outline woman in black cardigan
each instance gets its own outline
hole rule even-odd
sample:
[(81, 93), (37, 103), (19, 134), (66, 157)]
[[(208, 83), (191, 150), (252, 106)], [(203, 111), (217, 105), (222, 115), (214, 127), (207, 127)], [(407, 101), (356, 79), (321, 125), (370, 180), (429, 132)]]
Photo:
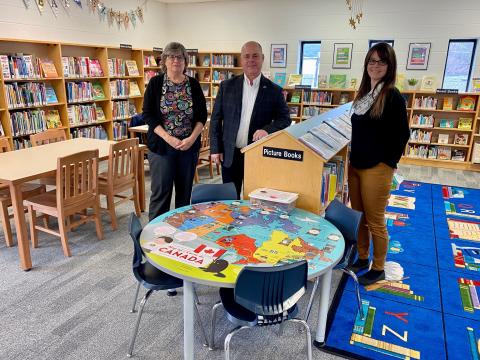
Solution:
[(161, 66), (164, 73), (151, 79), (147, 87), (144, 98), (143, 113), (144, 120), (148, 125), (148, 140), (150, 173), (151, 177), (151, 193), (149, 209), (149, 219), (151, 220), (170, 210), (170, 205), (173, 189), (175, 185), (175, 208), (181, 207), (189, 204), (200, 144), (200, 135), (207, 118), (206, 101), (200, 85), (197, 80), (185, 75), (188, 55), (184, 46), (180, 43), (172, 42), (166, 46), (161, 57)]

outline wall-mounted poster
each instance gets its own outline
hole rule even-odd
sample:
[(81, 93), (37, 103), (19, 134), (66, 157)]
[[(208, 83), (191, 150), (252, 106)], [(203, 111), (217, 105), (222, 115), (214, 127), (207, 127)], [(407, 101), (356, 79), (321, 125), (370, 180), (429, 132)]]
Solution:
[(287, 44), (271, 44), (271, 50), (270, 67), (273, 68), (284, 68), (286, 67), (287, 59)]
[(337, 68), (350, 69), (351, 67), (352, 52), (353, 48), (353, 43), (335, 43), (334, 46), (333, 59), (332, 68)]
[(429, 55), (430, 51), (431, 43), (410, 43), (408, 56), (406, 68), (408, 70), (426, 70), (428, 66)]

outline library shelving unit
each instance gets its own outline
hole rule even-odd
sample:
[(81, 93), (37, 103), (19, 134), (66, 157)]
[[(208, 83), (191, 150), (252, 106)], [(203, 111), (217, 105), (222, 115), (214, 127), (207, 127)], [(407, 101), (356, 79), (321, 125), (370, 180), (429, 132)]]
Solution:
[(479, 121), (478, 122), (480, 93), (472, 93), (445, 94), (429, 91), (405, 91), (401, 92), (407, 101), (407, 109), (409, 118), (411, 135), (401, 162), (407, 164), (470, 170), (480, 170), (480, 166), (472, 163), (473, 147), (478, 135)]
[(241, 54), (237, 52), (211, 52), (210, 55), (210, 62), (211, 66), (210, 73), (211, 86), (210, 91), (210, 108), (208, 105), (208, 98), (207, 101), (207, 108), (209, 109), (209, 113), (213, 110), (213, 106), (216, 96), (218, 92), (220, 82), (224, 80), (240, 74), (243, 72), (240, 64), (240, 60)]
[(317, 152), (302, 142), (299, 138), (324, 122), (340, 116), (351, 108), (349, 103), (303, 122), (298, 123), (280, 131), (274, 133), (242, 149), (245, 155), (244, 197), (257, 188), (265, 187), (299, 194), (296, 207), (318, 214), (323, 213), (330, 200), (336, 196), (346, 201), (346, 187), (348, 156), (348, 142), (343, 146), (337, 148), (330, 159), (325, 159)]
[(354, 89), (332, 88), (293, 89), (293, 88), (285, 87), (283, 91), (290, 110), (290, 114), (292, 121), (299, 122), (321, 114), (349, 102), (353, 101), (356, 93)]
[(160, 74), (161, 70), (160, 64), (162, 49), (158, 48), (150, 49), (151, 50), (143, 49), (143, 74), (145, 87), (147, 86), (150, 79), (156, 75)]

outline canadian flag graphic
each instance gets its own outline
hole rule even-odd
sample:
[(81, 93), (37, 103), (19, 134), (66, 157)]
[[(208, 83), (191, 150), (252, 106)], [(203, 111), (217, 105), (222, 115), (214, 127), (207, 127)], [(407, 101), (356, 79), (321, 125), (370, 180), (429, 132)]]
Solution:
[(207, 256), (216, 258), (219, 257), (224, 254), (227, 250), (207, 246), (204, 244), (202, 244), (195, 249), (194, 252), (198, 254), (202, 254)]

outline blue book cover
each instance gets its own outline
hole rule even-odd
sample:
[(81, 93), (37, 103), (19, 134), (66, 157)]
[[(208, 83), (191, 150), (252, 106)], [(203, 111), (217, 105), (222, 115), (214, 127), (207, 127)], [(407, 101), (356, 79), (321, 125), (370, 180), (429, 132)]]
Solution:
[(54, 90), (52, 86), (48, 85), (46, 87), (46, 98), (47, 104), (51, 104), (58, 103), (58, 100)]
[(274, 78), (273, 82), (277, 84), (278, 85), (283, 88), (285, 86), (286, 80), (286, 73), (284, 72), (276, 72)]

